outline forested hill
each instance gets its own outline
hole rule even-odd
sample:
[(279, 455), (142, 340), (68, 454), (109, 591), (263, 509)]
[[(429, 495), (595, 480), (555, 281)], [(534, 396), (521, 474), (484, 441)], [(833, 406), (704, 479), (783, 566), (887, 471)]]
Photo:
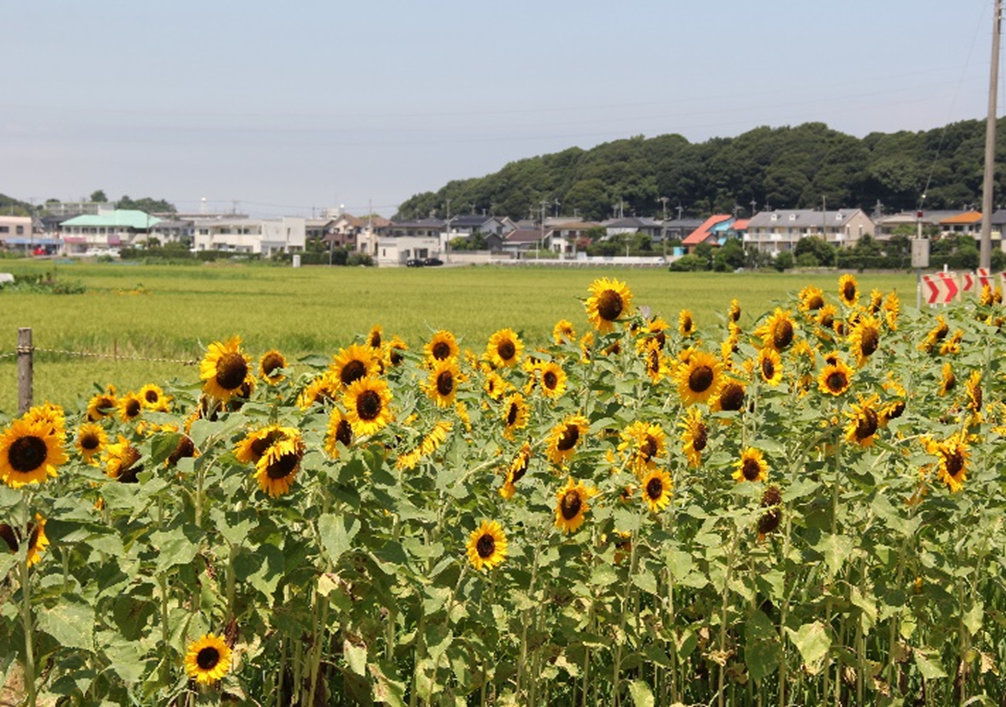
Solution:
[[(577, 148), (516, 161), (485, 177), (451, 181), (438, 191), (416, 194), (401, 205), (397, 218), (420, 218), (433, 212), (444, 218), (447, 199), (451, 199), (451, 213), (482, 212), (525, 219), (546, 200), (550, 216), (558, 200), (560, 213), (597, 221), (612, 215), (613, 205), (623, 202), (624, 215), (662, 216), (661, 196), (667, 198), (668, 216), (675, 215), (679, 203), (692, 216), (731, 211), (738, 204), (747, 215), (753, 199), (761, 211), (768, 203), (773, 208), (820, 208), (825, 195), (829, 209), (858, 206), (871, 213), (879, 199), (885, 212), (916, 209), (921, 195), (926, 189), (925, 209), (959, 208), (970, 203), (980, 209), (986, 122), (974, 119), (923, 132), (872, 133), (861, 139), (831, 129), (819, 122), (780, 128), (761, 127), (733, 138), (715, 138), (694, 145), (680, 135), (665, 135), (648, 139), (641, 136), (606, 143), (588, 150)], [(1006, 117), (997, 125), (997, 164), (1006, 160)], [(996, 194), (1003, 194), (1006, 170), (998, 169)]]

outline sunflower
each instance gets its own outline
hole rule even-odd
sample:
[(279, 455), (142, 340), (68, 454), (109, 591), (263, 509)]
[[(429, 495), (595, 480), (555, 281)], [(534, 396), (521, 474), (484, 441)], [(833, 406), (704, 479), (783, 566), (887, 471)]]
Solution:
[(646, 367), (646, 371), (652, 383), (659, 383), (664, 377), (669, 375), (669, 367), (668, 360), (663, 353), (660, 343), (654, 338), (646, 339), (647, 345), (643, 353)]
[(952, 365), (948, 362), (944, 362), (942, 369), (942, 378), (939, 393), (940, 396), (945, 396), (955, 388), (956, 384), (956, 378), (953, 372)]
[(566, 389), (567, 377), (562, 367), (556, 361), (549, 361), (539, 366), (542, 393), (549, 398), (556, 399), (562, 396)]
[(383, 330), (380, 324), (375, 324), (370, 330), (366, 338), (367, 347), (368, 346), (378, 352), (382, 348), (383, 338)]
[(144, 408), (155, 411), (164, 412), (169, 411), (169, 404), (172, 398), (166, 395), (160, 387), (155, 384), (145, 384), (137, 394)]
[(878, 413), (877, 406), (879, 402), (879, 396), (874, 394), (866, 398), (860, 396), (858, 403), (852, 404), (845, 414), (849, 419), (845, 429), (845, 439), (849, 442), (864, 447), (872, 446), (876, 433), (881, 426), (882, 420)]
[[(829, 331), (833, 331), (835, 324), (839, 321), (837, 318), (839, 313), (837, 306), (830, 304), (826, 304), (818, 311), (815, 320), (818, 325)], [(830, 338), (830, 335), (826, 335), (825, 338)]]
[(790, 311), (777, 307), (771, 315), (758, 327), (754, 331), (754, 336), (762, 338), (762, 347), (771, 347), (778, 351), (786, 349), (794, 341), (795, 324)]
[(757, 527), (759, 539), (763, 539), (767, 535), (774, 532), (778, 529), (782, 519), (782, 494), (778, 486), (774, 485), (770, 485), (765, 490), (761, 499), (760, 506), (765, 510), (758, 520)]
[(591, 296), (586, 300), (586, 310), (589, 322), (602, 334), (613, 331), (615, 322), (631, 314), (632, 293), (625, 284), (615, 279), (600, 278), (590, 285)]
[(404, 359), (404, 353), (409, 347), (396, 335), (390, 341), (386, 343), (383, 350), (384, 352), (383, 359), (388, 367), (396, 367), (401, 364)]
[(856, 358), (858, 367), (863, 367), (871, 356), (876, 352), (879, 347), (881, 328), (881, 322), (872, 315), (865, 315), (859, 319), (849, 336), (848, 340), (852, 353)]
[(214, 683), (224, 677), (230, 668), (231, 660), (231, 650), (222, 638), (212, 634), (207, 634), (190, 645), (184, 659), (184, 664), (187, 675), (201, 685), (206, 685)]
[(94, 395), (89, 401), (87, 409), (87, 419), (92, 422), (98, 421), (100, 419), (112, 416), (118, 407), (115, 387), (110, 385), (105, 392)]
[(575, 333), (573, 325), (569, 320), (561, 319), (553, 326), (552, 335), (553, 340), (556, 345), (561, 345), (565, 343), (570, 343), (575, 341)]
[(558, 502), (555, 509), (555, 527), (564, 532), (575, 532), (584, 522), (585, 514), (589, 509), (589, 498), (596, 494), (597, 490), (582, 483), (576, 484), (572, 477), (568, 477), (567, 484), (557, 492)]
[(363, 378), (350, 385), (343, 397), (342, 402), (347, 412), (347, 417), (355, 435), (360, 436), (374, 434), (388, 424), (392, 418), (390, 406), (392, 399), (392, 394), (385, 381), (372, 378)]
[(593, 332), (588, 331), (581, 338), (579, 343), (581, 354), (581, 362), (586, 363), (591, 360), (593, 347), (595, 342)]
[(719, 359), (711, 354), (700, 351), (690, 351), (685, 361), (677, 367), (675, 374), (680, 398), (685, 405), (708, 401), (710, 397), (716, 394), (721, 384), (721, 363)]
[(481, 525), (470, 534), (467, 546), (467, 553), (469, 560), (476, 570), (490, 570), (503, 562), (507, 555), (507, 542), (506, 537), (499, 523), (495, 521), (483, 521)]
[(516, 332), (509, 328), (505, 328), (495, 332), (488, 341), (484, 358), (497, 368), (508, 367), (513, 367), (519, 363), (524, 346)]
[(666, 455), (666, 436), (662, 428), (659, 424), (637, 420), (624, 429), (620, 434), (621, 442), (618, 447), (618, 451), (626, 455), (628, 463), (639, 477), (647, 470), (655, 466), (655, 460)]
[(548, 457), (555, 464), (560, 465), (566, 462), (574, 455), (576, 448), (588, 430), (588, 421), (583, 415), (571, 415), (553, 428), (548, 437)]
[(748, 447), (742, 452), (741, 457), (734, 465), (736, 469), (732, 477), (739, 483), (746, 481), (767, 481), (768, 475), (768, 466), (761, 451), (752, 447)]
[(819, 310), (825, 305), (824, 294), (820, 288), (812, 285), (808, 285), (801, 290), (798, 296), (800, 301), (798, 309), (805, 314), (808, 315)]
[(322, 406), (331, 405), (338, 399), (340, 387), (338, 379), (333, 376), (330, 370), (313, 379), (300, 393), (297, 399), (297, 404), (303, 411), (315, 405)]
[(272, 349), (264, 354), (260, 360), (259, 369), (259, 373), (261, 378), (271, 385), (274, 385), (282, 381), (285, 377), (281, 370), (288, 368), (288, 363), (283, 354), (276, 349)]
[[(193, 439), (185, 434), (179, 434), (175, 448), (165, 461), (165, 465), (171, 467), (175, 467), (182, 458), (193, 458), (199, 456), (199, 452), (196, 448)], [(177, 432), (177, 429), (173, 431)]]
[(428, 358), (439, 361), (456, 358), (460, 350), (453, 334), (446, 330), (440, 330), (435, 333), (429, 342), (424, 346), (424, 353)]
[(248, 464), (256, 464), (273, 444), (292, 433), (297, 434), (296, 428), (283, 427), (277, 424), (272, 424), (247, 434), (238, 444), (234, 453), (238, 461)]
[(241, 337), (233, 336), (225, 342), (215, 342), (210, 344), (206, 354), (200, 365), (200, 377), (203, 382), (203, 392), (226, 403), (231, 397), (239, 393), (246, 381), (252, 380), (251, 367), (251, 359), (240, 351)]
[(949, 332), (949, 327), (942, 314), (937, 316), (936, 324), (930, 329), (924, 341), (918, 345), (920, 350), (930, 353), (935, 345), (943, 341)]
[(946, 440), (941, 443), (926, 437), (922, 440), (927, 452), (938, 458), (938, 478), (946, 483), (952, 494), (961, 489), (966, 478), (968, 461), (970, 456), (970, 449), (965, 431), (957, 431)]
[(75, 445), (85, 461), (91, 464), (95, 464), (98, 462), (92, 458), (103, 449), (108, 443), (108, 438), (104, 429), (99, 425), (92, 422), (85, 422), (79, 427)]
[(0, 436), (0, 480), (13, 488), (18, 488), (27, 484), (44, 482), (49, 476), (56, 477), (56, 468), (66, 462), (68, 458), (64, 451), (63, 438), (49, 421), (42, 419), (29, 420), (23, 417), (12, 421)]
[(377, 374), (379, 362), (372, 349), (367, 346), (355, 344), (339, 351), (329, 369), (330, 376), (339, 383), (340, 387), (346, 388), (359, 379)]
[(667, 322), (660, 317), (653, 317), (648, 321), (643, 329), (640, 337), (637, 341), (636, 346), (637, 351), (642, 352), (652, 347), (654, 341), (658, 349), (663, 349), (666, 342), (667, 335), (666, 333), (670, 326)]
[(699, 408), (692, 407), (687, 409), (682, 420), (678, 423), (678, 427), (682, 429), (681, 438), (683, 445), (683, 451), (688, 459), (691, 466), (696, 467), (701, 464), (702, 452), (706, 448), (708, 441), (708, 429), (702, 418)]
[(340, 443), (347, 448), (351, 446), (353, 439), (353, 433), (351, 424), (338, 408), (334, 408), (332, 412), (327, 427), (327, 432), (324, 444), (326, 451), (331, 458), (338, 458), (340, 453), (338, 445)]
[(30, 407), (21, 418), (30, 423), (39, 422), (49, 431), (62, 441), (65, 439), (66, 430), (65, 415), (63, 409), (59, 406), (47, 402), (41, 405)]
[(842, 395), (850, 387), (852, 371), (841, 359), (834, 357), (834, 363), (828, 363), (822, 370), (818, 378), (818, 385), (821, 392), (837, 396)]
[(859, 297), (858, 285), (855, 277), (851, 274), (843, 274), (839, 280), (838, 291), (841, 301), (848, 307), (853, 307), (857, 304)]
[(731, 300), (728, 316), (729, 320), (734, 323), (738, 323), (741, 315), (741, 309), (739, 301), (735, 298)]
[(983, 404), (982, 375), (979, 370), (974, 370), (965, 384), (968, 408), (974, 415), (978, 416), (981, 412)]
[(882, 308), (885, 321), (890, 331), (897, 331), (898, 318), (900, 314), (900, 300), (897, 295), (896, 291), (892, 291), (885, 299)]
[(733, 378), (724, 378), (724, 379), (717, 393), (711, 400), (710, 410), (717, 412), (723, 411), (728, 412), (735, 412), (742, 411), (744, 407), (746, 399), (746, 387), (743, 381)]
[(430, 398), (441, 408), (449, 407), (454, 403), (458, 385), (463, 379), (455, 359), (436, 360), (431, 368), (425, 388)]
[(649, 507), (651, 512), (656, 513), (662, 510), (670, 503), (672, 484), (671, 476), (665, 471), (658, 469), (651, 469), (640, 481), (644, 500)]
[(960, 354), (961, 348), (961, 344), (963, 337), (963, 331), (958, 329), (947, 339), (942, 343), (939, 349), (939, 355), (944, 356)]
[[(29, 543), (26, 552), (26, 558), (27, 566), (30, 567), (39, 562), (43, 553), (50, 543), (44, 531), (46, 520), (36, 513), (34, 522), (28, 524)], [(0, 524), (0, 537), (7, 545), (11, 552), (17, 553), (20, 548), (21, 538), (20, 531), (7, 524)]]
[(681, 336), (685, 338), (690, 338), (695, 332), (696, 327), (692, 313), (688, 309), (684, 309), (679, 312), (678, 325), (678, 330)]
[(102, 460), (104, 462), (106, 475), (123, 483), (138, 483), (138, 473), (143, 471), (143, 465), (138, 463), (141, 458), (141, 453), (123, 436), (119, 434), (117, 442), (108, 444), (103, 451)]
[(255, 478), (262, 491), (275, 498), (288, 493), (299, 469), (306, 448), (299, 432), (293, 428), (280, 428), (283, 434), (268, 447), (255, 465)]
[(758, 361), (758, 366), (762, 379), (771, 386), (776, 386), (783, 380), (782, 362), (778, 352), (774, 348), (766, 347), (759, 350)]
[(506, 478), (498, 493), (505, 499), (510, 499), (516, 491), (515, 484), (524, 477), (528, 469), (532, 451), (529, 443), (525, 442), (515, 456), (506, 471)]
[(503, 407), (504, 435), (507, 439), (513, 440), (515, 431), (526, 427), (529, 417), (529, 409), (525, 402), (523, 394), (518, 393), (513, 393), (506, 401)]
[(485, 376), (483, 383), (483, 390), (490, 399), (495, 400), (499, 400), (512, 386), (495, 371), (490, 371)]
[(449, 433), (453, 427), (453, 423), (446, 421), (439, 421), (433, 428), (420, 442), (416, 447), (399, 457), (396, 463), (396, 469), (414, 469), (420, 460), (433, 454), (446, 440)]

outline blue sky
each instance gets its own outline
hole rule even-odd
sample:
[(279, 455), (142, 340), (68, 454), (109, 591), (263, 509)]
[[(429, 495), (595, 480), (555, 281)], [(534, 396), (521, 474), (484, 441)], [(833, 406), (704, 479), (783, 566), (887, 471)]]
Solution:
[(482, 176), (520, 158), (637, 135), (681, 134), (694, 143), (759, 127), (818, 121), (859, 137), (875, 131), (922, 130), (986, 115), (993, 0), (741, 1), (626, 0), (615, 2), (553, 0), (493, 2), (374, 0), (283, 3), (247, 2), (35, 2), (0, 0), (3, 109), (0, 113), (0, 192), (26, 200), (77, 199), (101, 187), (111, 196), (167, 198), (181, 210), (196, 210), (203, 196), (213, 208), (263, 214), (311, 214), (311, 210), (343, 204), (351, 212), (377, 211), (390, 215), (411, 194), (437, 189), (450, 179)]

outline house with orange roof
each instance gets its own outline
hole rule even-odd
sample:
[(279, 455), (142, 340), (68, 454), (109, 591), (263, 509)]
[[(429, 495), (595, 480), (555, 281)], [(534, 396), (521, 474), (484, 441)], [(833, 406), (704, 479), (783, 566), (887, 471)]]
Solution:
[(968, 234), (976, 237), (981, 235), (981, 229), (982, 213), (975, 211), (968, 211), (940, 220), (941, 231), (945, 234)]
[(688, 254), (693, 253), (696, 247), (703, 243), (718, 246), (730, 235), (731, 227), (736, 220), (731, 214), (718, 214), (710, 217), (684, 239), (682, 244)]

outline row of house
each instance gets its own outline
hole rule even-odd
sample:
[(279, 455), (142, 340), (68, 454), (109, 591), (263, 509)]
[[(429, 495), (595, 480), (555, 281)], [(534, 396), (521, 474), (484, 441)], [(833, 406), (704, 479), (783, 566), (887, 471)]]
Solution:
[[(461, 215), (445, 220), (434, 217), (396, 222), (376, 216), (361, 218), (337, 211), (324, 213), (320, 218), (283, 217), (255, 218), (239, 214), (184, 214), (156, 215), (134, 210), (102, 209), (69, 217), (40, 219), (0, 215), (0, 248), (15, 248), (51, 254), (80, 255), (113, 252), (124, 247), (143, 247), (155, 243), (184, 243), (195, 251), (210, 250), (269, 256), (276, 253), (302, 252), (313, 239), (330, 248), (340, 247), (370, 255), (381, 265), (398, 265), (414, 258), (450, 256), (451, 245), (479, 234), (486, 251), (518, 258), (529, 251), (550, 250), (563, 258), (574, 257), (595, 239), (608, 240), (641, 233), (656, 244), (680, 243), (669, 256), (689, 253), (702, 244), (718, 246), (735, 237), (747, 247), (773, 255), (793, 249), (802, 237), (822, 237), (837, 247), (852, 247), (866, 234), (883, 241), (904, 227), (916, 228), (921, 223), (929, 233), (980, 236), (981, 213), (973, 211), (947, 211), (893, 214), (874, 220), (859, 208), (831, 210), (779, 210), (760, 212), (746, 220), (724, 213), (704, 219), (671, 219), (664, 221), (641, 217), (626, 217), (597, 223), (562, 217), (546, 218), (544, 223), (481, 215)], [(993, 238), (1001, 243), (1000, 234), (1006, 224), (1006, 210), (993, 214)]]

